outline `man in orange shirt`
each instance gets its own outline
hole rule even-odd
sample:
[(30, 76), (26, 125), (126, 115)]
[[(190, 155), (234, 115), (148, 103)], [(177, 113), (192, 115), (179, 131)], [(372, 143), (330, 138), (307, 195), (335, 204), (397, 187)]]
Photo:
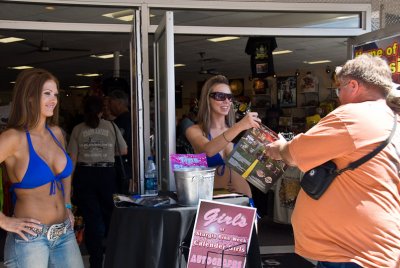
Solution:
[[(318, 261), (318, 268), (339, 267), (344, 268), (357, 267), (396, 268), (400, 267), (400, 131), (397, 125), (397, 130), (390, 143), (374, 157), (354, 170), (350, 170), (338, 175), (319, 200), (312, 199), (302, 189), (299, 193), (292, 218), (295, 238), (295, 251), (300, 255)], [(288, 164), (297, 166), (304, 172), (332, 159), (340, 170), (370, 152), (389, 136), (393, 127), (395, 111), (399, 111), (399, 96), (392, 87), (391, 72), (386, 62), (380, 58), (367, 55), (362, 55), (354, 59), (347, 61), (345, 65), (337, 69), (337, 77), (339, 82), (338, 95), (341, 105), (325, 117), (316, 125), (305, 133), (297, 135), (294, 139), (288, 142), (282, 139), (268, 145), (268, 156), (277, 159), (282, 159)]]

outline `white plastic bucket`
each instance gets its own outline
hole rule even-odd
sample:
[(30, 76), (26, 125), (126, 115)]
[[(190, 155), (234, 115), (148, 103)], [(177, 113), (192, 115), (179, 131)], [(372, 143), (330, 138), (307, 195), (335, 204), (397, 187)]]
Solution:
[(176, 187), (178, 199), (178, 204), (184, 206), (197, 206), (199, 202), (199, 199), (212, 200), (213, 192), (215, 168), (205, 167), (192, 167), (188, 168), (175, 169), (174, 173)]

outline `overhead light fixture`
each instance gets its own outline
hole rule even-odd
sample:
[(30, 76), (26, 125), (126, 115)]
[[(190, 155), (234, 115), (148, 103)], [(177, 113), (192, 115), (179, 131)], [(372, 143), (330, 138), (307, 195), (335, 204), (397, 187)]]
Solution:
[(82, 85), (78, 86), (69, 86), (69, 88), (81, 89), (85, 88), (89, 88), (91, 86), (85, 85)]
[(116, 19), (123, 21), (124, 21), (128, 22), (133, 20), (134, 16), (133, 12), (135, 11), (131, 9), (127, 9), (129, 10), (124, 10), (116, 12), (104, 14), (102, 16), (111, 18)]
[(175, 64), (174, 67), (182, 67), (186, 66), (186, 64)]
[[(104, 54), (94, 55), (94, 54), (89, 57), (91, 57), (105, 59), (113, 58), (114, 56), (114, 54), (112, 53), (108, 53), (110, 54)], [(124, 56), (120, 54), (119, 56), (121, 57)]]
[(53, 6), (46, 6), (45, 9), (48, 10), (55, 10), (55, 7)]
[(275, 55), (286, 54), (294, 52), (290, 50), (279, 50), (277, 51), (273, 51), (272, 54)]
[(321, 60), (317, 61), (311, 61), (307, 62), (309, 61), (305, 61), (302, 63), (311, 64), (319, 64), (331, 62), (330, 60)]
[(236, 36), (224, 36), (226, 37), (221, 37), (208, 39), (206, 40), (213, 42), (221, 42), (233, 40), (240, 39), (240, 37)]
[(76, 74), (76, 76), (91, 77), (97, 77), (101, 75), (102, 74), (96, 73), (84, 73), (80, 74)]
[(0, 43), (8, 43), (17, 42), (25, 40), (25, 39), (14, 37), (5, 37), (7, 38), (2, 38), (0, 39)]
[(10, 69), (21, 70), (35, 68), (31, 66), (15, 66), (13, 67), (8, 67), (8, 69)]

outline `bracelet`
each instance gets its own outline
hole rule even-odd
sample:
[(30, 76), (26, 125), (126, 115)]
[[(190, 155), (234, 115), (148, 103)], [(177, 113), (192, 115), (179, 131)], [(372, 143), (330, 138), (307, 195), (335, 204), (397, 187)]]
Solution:
[(72, 209), (72, 204), (70, 203), (66, 203), (65, 206), (65, 208), (70, 209)]
[(223, 132), (222, 135), (226, 142), (230, 143), (230, 142), (225, 136), (225, 132)]

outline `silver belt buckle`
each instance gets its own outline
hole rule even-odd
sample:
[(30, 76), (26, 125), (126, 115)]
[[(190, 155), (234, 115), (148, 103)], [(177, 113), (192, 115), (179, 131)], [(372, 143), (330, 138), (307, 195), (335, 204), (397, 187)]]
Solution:
[(67, 229), (67, 228), (64, 223), (60, 223), (62, 224), (57, 224), (51, 225), (47, 231), (47, 238), (49, 241), (53, 241), (57, 240), (60, 236), (66, 233)]

